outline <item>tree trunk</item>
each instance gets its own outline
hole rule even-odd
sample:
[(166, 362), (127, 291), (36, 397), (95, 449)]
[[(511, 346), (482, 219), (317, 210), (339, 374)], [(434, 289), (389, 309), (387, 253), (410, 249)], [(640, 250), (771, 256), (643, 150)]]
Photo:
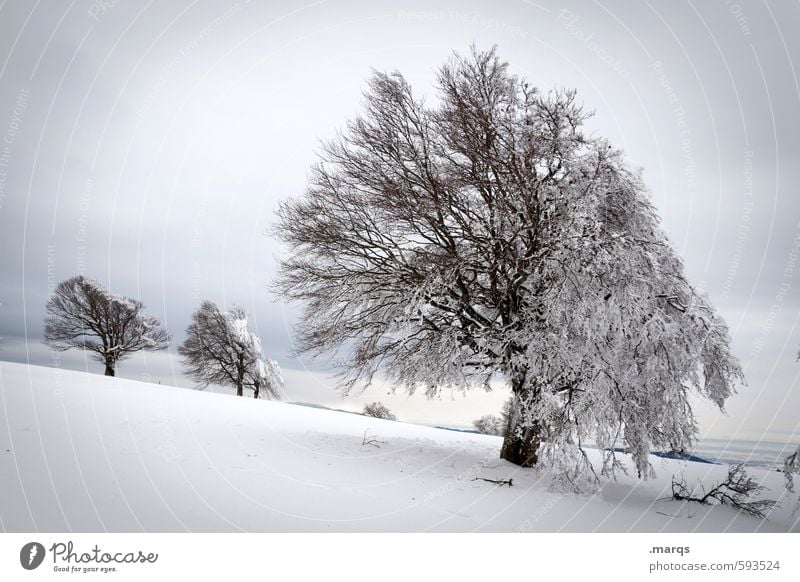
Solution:
[(258, 382), (257, 381), (254, 385), (254, 398), (257, 399), (259, 398), (260, 386)]
[(237, 380), (236, 384), (237, 392), (237, 396), (243, 397), (243, 389), (245, 374), (245, 370), (244, 357), (240, 350), (238, 355), (237, 374)]
[(105, 357), (105, 371), (104, 376), (115, 376), (115, 363), (112, 357)]
[(502, 459), (523, 467), (530, 467), (535, 466), (538, 462), (538, 450), (541, 443), (540, 436), (540, 428), (538, 424), (534, 422), (532, 426), (522, 430), (521, 436), (517, 436), (512, 433), (507, 432), (500, 455)]
[(525, 382), (523, 375), (512, 378), (512, 402), (500, 457), (512, 463), (525, 467), (535, 466), (539, 460), (538, 455), (542, 434), (541, 425), (536, 421), (528, 421), (528, 412), (536, 407), (540, 392)]

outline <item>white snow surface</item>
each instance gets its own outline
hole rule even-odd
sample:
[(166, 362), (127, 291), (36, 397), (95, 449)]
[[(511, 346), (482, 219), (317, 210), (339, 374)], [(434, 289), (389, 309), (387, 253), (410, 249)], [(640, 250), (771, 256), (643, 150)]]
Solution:
[[(782, 502), (764, 521), (723, 506), (705, 506), (668, 500), (671, 476), (683, 472), (689, 482), (713, 483), (725, 477), (727, 467), (653, 458), (657, 479), (643, 482), (632, 476), (606, 483), (595, 496), (549, 491), (550, 480), (545, 470), (522, 469), (497, 458), (502, 438), (458, 432), (289, 404), (196, 391), (72, 371), (0, 362), (0, 528), (5, 531), (391, 531), (545, 531), (684, 532), (799, 531), (793, 496), (785, 492), (782, 474), (753, 468), (750, 472), (771, 489), (766, 495)], [(476, 479), (514, 480), (511, 488)], [(365, 433), (379, 441), (378, 447), (363, 443)]]

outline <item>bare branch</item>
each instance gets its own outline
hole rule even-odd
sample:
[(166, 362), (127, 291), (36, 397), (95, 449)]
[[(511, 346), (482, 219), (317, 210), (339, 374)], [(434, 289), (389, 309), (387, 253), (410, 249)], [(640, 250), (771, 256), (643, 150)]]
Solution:
[(774, 508), (778, 501), (768, 499), (752, 500), (752, 497), (767, 489), (751, 478), (746, 472), (743, 465), (740, 464), (729, 468), (727, 478), (706, 492), (700, 487), (701, 493), (697, 494), (687, 486), (684, 478), (677, 482), (673, 476), (672, 485), (672, 499), (708, 504), (715, 501), (722, 505), (728, 505), (755, 517), (764, 518), (768, 512)]

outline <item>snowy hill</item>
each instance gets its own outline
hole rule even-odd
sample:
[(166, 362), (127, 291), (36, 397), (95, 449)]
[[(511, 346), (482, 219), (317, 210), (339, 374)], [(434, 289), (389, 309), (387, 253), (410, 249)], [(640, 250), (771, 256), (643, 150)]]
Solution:
[[(658, 479), (645, 483), (629, 477), (607, 485), (595, 497), (549, 492), (547, 474), (517, 467), (499, 459), (500, 438), (381, 420), (322, 409), (220, 395), (77, 372), (0, 362), (0, 385), (3, 409), (0, 418), (0, 528), (7, 531), (542, 531), (784, 531), (799, 529), (791, 512), (795, 499), (786, 496), (768, 520), (758, 520), (726, 507), (710, 507), (659, 500), (669, 495), (670, 477), (683, 471), (689, 481), (701, 479), (708, 484), (724, 477), (727, 467), (654, 458)], [(752, 470), (777, 498), (784, 493), (781, 474)], [(500, 487), (474, 478), (513, 479), (513, 487)], [(364, 445), (365, 434), (381, 442)]]

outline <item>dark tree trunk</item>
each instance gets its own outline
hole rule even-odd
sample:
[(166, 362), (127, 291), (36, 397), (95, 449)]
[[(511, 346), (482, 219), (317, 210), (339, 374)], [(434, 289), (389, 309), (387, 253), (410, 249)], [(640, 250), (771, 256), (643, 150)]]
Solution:
[(255, 383), (254, 386), (254, 398), (257, 399), (258, 399), (260, 390), (260, 385), (257, 383)]
[(533, 426), (523, 429), (520, 436), (507, 432), (500, 454), (501, 458), (523, 467), (528, 467), (535, 466), (538, 462), (538, 452), (541, 442), (541, 432), (537, 422)]
[(539, 459), (538, 454), (542, 439), (542, 432), (540, 424), (535, 421), (528, 423), (526, 419), (528, 411), (536, 407), (538, 396), (538, 390), (525, 383), (524, 374), (512, 379), (512, 402), (500, 457), (512, 463), (525, 467), (530, 467), (536, 465)]
[(112, 357), (105, 357), (105, 376), (115, 376), (115, 363)]
[(245, 370), (244, 357), (240, 350), (238, 355), (237, 374), (237, 380), (236, 384), (237, 392), (237, 396), (243, 397), (243, 385), (244, 387)]

